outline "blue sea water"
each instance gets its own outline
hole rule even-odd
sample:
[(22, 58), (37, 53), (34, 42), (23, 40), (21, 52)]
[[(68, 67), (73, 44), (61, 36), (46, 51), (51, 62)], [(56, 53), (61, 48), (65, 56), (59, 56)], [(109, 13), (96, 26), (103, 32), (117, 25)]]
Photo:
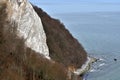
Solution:
[[(80, 2), (74, 2), (70, 3), (65, 1), (66, 2), (58, 3), (48, 3), (48, 0), (47, 3), (42, 3), (41, 1), (35, 0), (28, 0), (40, 7), (53, 17), (54, 17), (60, 20), (72, 34), (74, 37), (78, 39), (78, 40), (83, 46), (89, 55), (93, 56), (100, 59), (99, 61), (93, 64), (90, 71), (84, 76), (84, 80), (120, 80), (120, 3), (99, 3), (89, 1), (89, 3), (83, 2), (83, 4), (80, 0)], [(116, 59), (117, 61), (113, 60)]]
[[(65, 25), (67, 29), (71, 32), (73, 36), (77, 38), (78, 40), (83, 46), (88, 53), (88, 54), (97, 58), (100, 58), (100, 60), (92, 65), (91, 69), (85, 76), (85, 80), (119, 80), (120, 78), (120, 12), (91, 12), (89, 13), (66, 13), (58, 14), (54, 15), (55, 17), (60, 19)], [(117, 61), (114, 61), (114, 59), (117, 59)]]
[[(90, 55), (100, 59), (98, 62), (93, 64), (91, 69), (85, 76), (85, 80), (120, 80), (120, 38), (120, 3), (104, 3), (104, 1), (99, 2), (99, 0), (98, 0), (97, 4), (95, 1), (91, 2), (92, 1), (86, 2), (86, 0), (83, 0), (83, 2), (81, 2), (82, 0), (75, 2), (70, 3), (66, 1), (61, 3), (49, 3), (47, 0), (47, 3), (41, 3), (41, 1), (35, 0), (28, 0), (30, 1), (34, 4), (38, 5), (40, 7), (53, 17), (60, 19), (60, 20), (72, 34), (74, 37), (78, 39), (78, 40), (83, 46), (88, 53)], [(117, 61), (114, 61), (114, 59), (117, 59)], [(115, 0), (111, 1), (114, 2), (114, 1)], [(107, 0), (109, 1), (111, 0)]]

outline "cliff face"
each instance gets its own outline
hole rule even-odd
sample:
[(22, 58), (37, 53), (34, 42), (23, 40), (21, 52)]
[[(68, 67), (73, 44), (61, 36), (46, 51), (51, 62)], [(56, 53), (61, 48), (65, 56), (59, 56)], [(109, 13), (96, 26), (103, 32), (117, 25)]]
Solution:
[[(48, 58), (49, 58), (49, 53), (48, 48), (46, 42), (46, 36), (44, 31), (43, 28), (41, 21), (41, 20), (33, 9), (30, 3), (26, 0), (8, 0), (10, 1), (5, 0), (0, 2), (2, 3), (1, 4), (7, 5), (6, 6), (6, 10), (5, 8), (6, 14), (6, 20), (12, 24), (12, 27), (8, 26), (7, 27), (7, 23), (6, 25), (5, 23), (6, 27), (4, 27), (5, 32), (6, 31), (10, 28), (16, 28), (17, 32), (16, 30), (18, 36), (25, 39), (25, 42), (26, 46), (36, 51), (37, 52), (42, 54)], [(1, 8), (3, 7), (2, 5)], [(15, 26), (16, 25), (18, 26)]]
[(69, 32), (59, 20), (51, 18), (50, 16), (41, 9), (35, 6), (33, 6), (35, 10), (39, 16), (39, 18), (40, 16), (43, 24), (43, 25), (47, 38), (47, 42), (49, 49), (50, 53), (50, 57), (57, 62), (59, 62), (63, 64), (68, 67), (69, 66), (73, 66), (79, 68), (80, 68), (83, 63), (87, 60), (87, 54), (83, 47), (81, 45)]

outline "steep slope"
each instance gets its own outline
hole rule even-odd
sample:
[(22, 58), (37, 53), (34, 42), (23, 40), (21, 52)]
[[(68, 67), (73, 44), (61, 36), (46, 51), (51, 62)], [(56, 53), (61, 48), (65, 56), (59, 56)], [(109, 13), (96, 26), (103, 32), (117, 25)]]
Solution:
[[(30, 39), (25, 37), (25, 33), (27, 33), (28, 32), (22, 33), (22, 32), (23, 31), (27, 31), (27, 27), (31, 26), (31, 23), (33, 23), (32, 25), (37, 22), (33, 22), (36, 21), (38, 18), (38, 21), (40, 21), (39, 17), (38, 17), (32, 8), (32, 7), (21, 8), (25, 4), (27, 5), (31, 5), (27, 2), (23, 3), (22, 2), (20, 7), (19, 4), (21, 3), (17, 2), (19, 0), (1, 0), (0, 3), (0, 80), (67, 80), (67, 75), (66, 68), (62, 65), (47, 59), (44, 57), (43, 56), (44, 53), (37, 52), (33, 47), (34, 46), (37, 46), (33, 44), (33, 46), (28, 46), (29, 42), (26, 42), (26, 39)], [(38, 30), (40, 29), (36, 26), (41, 27), (41, 23), (40, 25), (36, 25), (36, 23), (32, 28), (32, 30), (29, 30), (29, 35), (33, 33), (31, 32), (35, 32), (37, 36), (37, 34), (34, 30), (33, 28), (37, 28)], [(42, 30), (42, 34), (38, 34), (38, 36), (42, 36), (41, 38), (45, 40), (45, 35)], [(45, 43), (43, 42), (39, 42), (44, 44), (39, 47), (43, 49), (44, 49), (43, 46)], [(33, 15), (35, 15), (37, 16), (33, 16), (33, 18), (30, 17)], [(29, 19), (33, 20), (32, 21), (31, 20), (29, 24)], [(35, 34), (33, 37), (30, 37), (34, 39)], [(47, 50), (48, 49), (41, 51), (43, 52)], [(18, 28), (22, 28), (21, 27), (25, 29), (22, 29), (24, 30)], [(25, 12), (23, 12), (27, 10), (29, 11)], [(31, 13), (30, 15), (29, 17), (29, 13)], [(37, 39), (39, 40), (38, 37)], [(21, 13), (22, 11), (22, 15)], [(30, 42), (32, 43), (32, 41)]]
[[(44, 31), (43, 28), (42, 24), (40, 19), (36, 13), (33, 9), (30, 3), (26, 0), (4, 0), (0, 2), (2, 3), (6, 3), (6, 4), (7, 20), (11, 22), (12, 24), (16, 24), (18, 26), (13, 26), (14, 29), (15, 27), (17, 31), (17, 35), (20, 37), (25, 39), (25, 42), (26, 46), (34, 50), (39, 53), (40, 53), (49, 58), (49, 52), (46, 42), (46, 36)], [(5, 30), (9, 29), (9, 27), (6, 27)]]
[(33, 6), (35, 10), (38, 14), (42, 21), (43, 25), (47, 38), (47, 42), (49, 49), (50, 53), (50, 57), (57, 62), (59, 62), (63, 64), (68, 67), (69, 66), (73, 66), (77, 68), (80, 68), (83, 63), (85, 63), (85, 62), (87, 59), (87, 55), (84, 49), (75, 38), (71, 35), (67, 29), (65, 29), (64, 25), (58, 20), (52, 18), (46, 13), (41, 9), (35, 6)]

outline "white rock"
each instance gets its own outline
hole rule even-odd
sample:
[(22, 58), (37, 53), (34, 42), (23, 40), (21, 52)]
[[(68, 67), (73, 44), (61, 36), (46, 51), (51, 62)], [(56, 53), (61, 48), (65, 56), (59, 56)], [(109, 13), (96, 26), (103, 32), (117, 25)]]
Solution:
[(48, 45), (47, 47), (46, 40), (46, 36), (44, 31), (43, 26), (41, 22), (41, 20), (38, 16), (36, 12), (34, 10), (31, 4), (26, 0), (6, 0), (7, 2), (7, 11), (9, 12), (8, 19), (10, 19), (11, 23), (14, 23), (18, 26), (12, 26), (17, 28), (17, 35), (20, 37), (25, 39), (25, 42), (26, 46), (39, 53), (44, 55), (46, 58), (50, 59), (49, 54)]

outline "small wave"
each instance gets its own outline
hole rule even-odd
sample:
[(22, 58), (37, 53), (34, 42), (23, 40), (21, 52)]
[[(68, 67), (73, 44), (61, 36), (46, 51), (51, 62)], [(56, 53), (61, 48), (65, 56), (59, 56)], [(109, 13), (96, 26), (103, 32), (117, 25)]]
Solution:
[(91, 69), (90, 72), (96, 72), (96, 70), (95, 69)]
[(99, 67), (101, 67), (105, 65), (105, 63), (101, 63), (100, 65), (99, 63)]
[(104, 59), (102, 58), (100, 58), (99, 61), (104, 61)]

